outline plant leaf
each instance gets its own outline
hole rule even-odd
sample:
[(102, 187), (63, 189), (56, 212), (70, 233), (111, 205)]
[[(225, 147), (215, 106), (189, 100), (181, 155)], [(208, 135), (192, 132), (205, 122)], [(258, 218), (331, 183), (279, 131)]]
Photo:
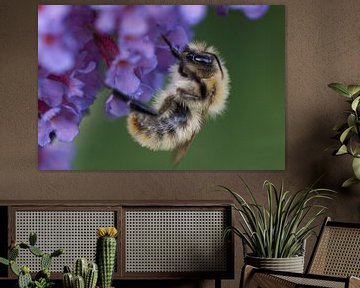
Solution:
[(351, 107), (353, 111), (357, 111), (356, 110), (360, 100), (360, 96), (356, 97), (352, 102)]
[(356, 156), (353, 160), (352, 165), (353, 170), (355, 175), (357, 179), (360, 179), (360, 158), (356, 158)]
[(332, 89), (338, 93), (346, 97), (350, 98), (351, 96), (347, 88), (347, 86), (340, 83), (330, 83), (332, 84), (328, 84), (328, 87)]
[(348, 85), (347, 88), (347, 90), (351, 96), (353, 96), (360, 92), (360, 85)]
[(342, 145), (338, 150), (336, 153), (336, 155), (343, 155), (348, 153), (348, 151), (346, 145)]
[(354, 126), (351, 126), (349, 127), (345, 130), (343, 132), (340, 137), (340, 140), (343, 144), (346, 139), (349, 133), (353, 127)]
[(9, 265), (9, 260), (5, 258), (1, 257), (0, 258), (0, 263), (5, 265)]
[(358, 184), (360, 183), (360, 180), (355, 177), (351, 177), (353, 178), (350, 178), (343, 182), (342, 187), (347, 188), (353, 185)]

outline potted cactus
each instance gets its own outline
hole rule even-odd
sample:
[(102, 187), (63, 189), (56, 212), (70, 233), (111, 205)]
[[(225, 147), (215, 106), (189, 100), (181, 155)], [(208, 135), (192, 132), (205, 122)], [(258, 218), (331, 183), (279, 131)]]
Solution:
[(117, 243), (116, 239), (118, 232), (115, 227), (102, 227), (97, 229), (97, 237), (98, 235), (96, 250), (96, 260), (99, 270), (99, 288), (111, 288), (112, 277), (114, 270), (116, 255), (116, 249)]
[[(50, 266), (54, 257), (57, 257), (63, 254), (63, 249), (58, 249), (49, 254), (44, 252), (36, 246), (37, 239), (37, 235), (34, 233), (30, 233), (29, 239), (29, 243), (20, 242), (18, 243), (15, 242), (11, 244), (8, 254), (8, 259), (0, 257), (0, 263), (6, 265), (10, 266), (11, 271), (18, 277), (18, 288), (48, 288), (53, 286), (54, 284), (50, 279)], [(16, 262), (20, 249), (24, 249), (27, 250), (34, 255), (40, 258), (40, 262), (41, 270), (36, 274), (33, 280), (31, 276), (29, 267), (25, 265), (19, 266)]]
[(63, 288), (95, 288), (97, 283), (98, 275), (98, 268), (96, 263), (89, 262), (84, 258), (78, 258), (75, 262), (73, 271), (72, 273), (70, 267), (66, 266), (64, 267), (63, 280)]

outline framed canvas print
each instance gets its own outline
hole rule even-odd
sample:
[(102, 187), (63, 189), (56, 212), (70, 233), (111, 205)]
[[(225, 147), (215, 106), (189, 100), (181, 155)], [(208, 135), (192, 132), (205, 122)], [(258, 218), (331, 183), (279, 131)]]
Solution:
[(284, 6), (272, 5), (79, 5), (38, 5), (38, 169), (43, 170), (281, 170), (285, 168), (285, 107), (284, 84), (285, 63), (284, 40)]

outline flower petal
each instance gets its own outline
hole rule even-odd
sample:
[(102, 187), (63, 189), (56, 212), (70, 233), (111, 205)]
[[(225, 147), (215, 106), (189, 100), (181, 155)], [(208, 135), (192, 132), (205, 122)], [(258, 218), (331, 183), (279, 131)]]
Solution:
[(59, 114), (52, 118), (51, 122), (57, 137), (61, 142), (72, 142), (75, 137), (79, 132), (79, 116), (76, 112), (75, 110), (68, 106), (63, 106)]
[(51, 123), (48, 121), (43, 120), (45, 119), (39, 119), (38, 122), (38, 145), (40, 145), (42, 147), (49, 144), (51, 141), (50, 134), (53, 130)]
[(61, 104), (62, 102), (65, 91), (65, 88), (63, 84), (57, 81), (56, 81), (49, 79), (40, 79), (38, 83), (39, 87), (38, 88), (39, 93), (38, 97), (39, 99), (44, 101), (45, 103), (51, 107), (55, 107)]
[(105, 110), (109, 117), (120, 117), (126, 115), (130, 112), (130, 110), (128, 106), (125, 102), (112, 95), (107, 99), (105, 106)]
[(72, 160), (73, 160), (75, 152), (75, 147), (72, 145), (67, 143), (63, 143), (56, 141), (44, 147), (38, 147), (38, 170), (67, 170), (71, 169)]
[(205, 16), (206, 16), (207, 10), (207, 6), (205, 5), (181, 5), (180, 8), (180, 12), (183, 18), (187, 23), (191, 25), (195, 25), (202, 21)]
[(269, 8), (271, 6), (267, 5), (231, 5), (229, 6), (233, 9), (241, 10), (245, 15), (248, 19), (255, 20), (260, 18), (263, 17)]

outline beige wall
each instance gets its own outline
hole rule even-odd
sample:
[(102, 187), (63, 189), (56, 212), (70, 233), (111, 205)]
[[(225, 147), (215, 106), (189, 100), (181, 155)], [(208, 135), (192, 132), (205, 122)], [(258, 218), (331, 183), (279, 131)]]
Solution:
[[(98, 199), (115, 200), (158, 200), (203, 200), (228, 198), (227, 195), (205, 189), (210, 184), (223, 184), (235, 188), (241, 183), (236, 176), (241, 175), (257, 192), (258, 197), (265, 199), (261, 187), (263, 180), (268, 178), (278, 184), (284, 178), (288, 189), (297, 189), (309, 184), (325, 172), (321, 186), (339, 190), (338, 199), (331, 204), (329, 215), (338, 220), (360, 222), (360, 186), (345, 191), (339, 188), (341, 181), (351, 174), (351, 167), (348, 159), (332, 157), (325, 148), (331, 144), (332, 128), (342, 117), (346, 105), (342, 98), (328, 89), (326, 84), (336, 81), (350, 83), (360, 82), (360, 5), (360, 0), (316, 0), (260, 1), (252, 0), (241, 3), (258, 3), (285, 4), (286, 8), (286, 151), (286, 171), (272, 172), (261, 171), (217, 172), (38, 172), (37, 167), (37, 90), (36, 33), (37, 11), (33, 1), (22, 1), (15, 5), (8, 1), (1, 1), (0, 8), (0, 118), (0, 200), (21, 200), (30, 199), (49, 200), (53, 199), (82, 200)], [(239, 273), (234, 281), (226, 281), (224, 287), (237, 287), (239, 278)], [(236, 270), (241, 268), (241, 255), (237, 252)], [(70, 1), (57, 1), (61, 3), (75, 3)], [(308, 250), (312, 250), (310, 242)]]

